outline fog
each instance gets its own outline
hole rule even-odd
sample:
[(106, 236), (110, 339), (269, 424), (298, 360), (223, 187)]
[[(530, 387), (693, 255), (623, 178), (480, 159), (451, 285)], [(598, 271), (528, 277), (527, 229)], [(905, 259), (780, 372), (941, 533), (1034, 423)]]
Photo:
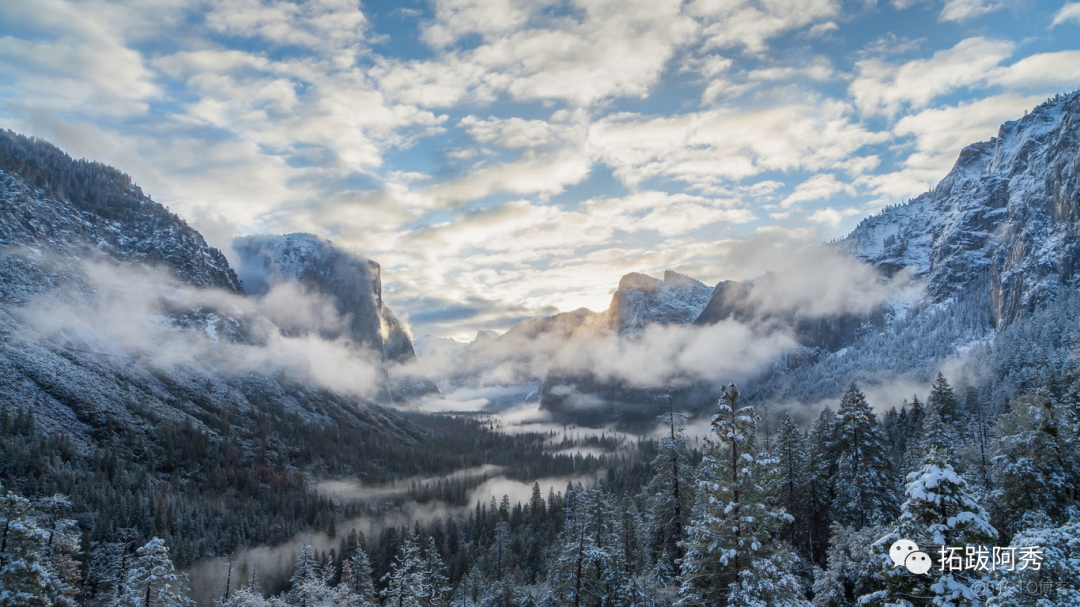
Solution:
[(499, 475), (486, 479), (469, 491), (466, 505), (454, 506), (438, 501), (419, 503), (409, 500), (387, 502), (405, 497), (409, 487), (449, 478), (477, 479), (502, 471), (500, 467), (487, 465), (457, 471), (441, 477), (413, 477), (387, 484), (366, 486), (351, 480), (322, 480), (317, 485), (318, 490), (339, 500), (367, 504), (382, 511), (339, 523), (334, 536), (323, 533), (301, 533), (280, 545), (243, 548), (226, 558), (203, 559), (187, 569), (193, 597), (200, 605), (210, 605), (224, 593), (231, 561), (233, 574), (232, 583), (234, 588), (250, 580), (253, 572), (257, 572), (257, 580), (265, 590), (288, 579), (300, 549), (307, 544), (320, 551), (337, 550), (342, 539), (355, 530), (371, 542), (377, 534), (388, 527), (411, 527), (415, 522), (427, 523), (440, 518), (468, 516), (479, 500), (487, 505), (493, 496), (497, 502), (506, 494), (512, 504), (529, 502), (534, 482), (539, 484), (545, 500), (550, 489), (561, 494), (570, 482), (591, 486), (594, 479), (586, 476), (549, 477), (527, 481), (518, 481)]
[(179, 283), (165, 272), (99, 260), (79, 263), (77, 284), (42, 293), (13, 311), (22, 338), (46, 340), (70, 347), (136, 360), (152, 367), (194, 366), (226, 374), (279, 373), (344, 394), (371, 398), (382, 379), (376, 354), (344, 343), (319, 337), (322, 329), (338, 326), (342, 321), (320, 297), (286, 284), (278, 286), (259, 302), (222, 290), (196, 288)]

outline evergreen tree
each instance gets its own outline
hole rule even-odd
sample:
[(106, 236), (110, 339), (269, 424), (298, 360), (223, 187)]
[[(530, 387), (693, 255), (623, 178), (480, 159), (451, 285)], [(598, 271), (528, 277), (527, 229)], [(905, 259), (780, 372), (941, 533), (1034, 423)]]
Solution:
[(882, 526), (872, 526), (859, 529), (845, 527), (834, 523), (828, 554), (828, 568), (815, 571), (813, 588), (814, 594), (813, 603), (814, 607), (856, 607), (859, 597), (872, 593), (880, 584), (879, 572), (881, 562), (870, 548), (888, 530)]
[(780, 526), (791, 521), (790, 515), (768, 505), (769, 498), (760, 482), (766, 471), (757, 457), (755, 438), (756, 419), (752, 407), (738, 407), (738, 389), (731, 383), (719, 403), (719, 411), (712, 421), (713, 439), (706, 442), (704, 457), (699, 467), (694, 513), (687, 535), (682, 571), (683, 577), (678, 605), (716, 607), (757, 601), (773, 592), (785, 602), (793, 582), (789, 578), (790, 558), (776, 540)]
[(779, 502), (794, 519), (786, 528), (784, 536), (792, 545), (809, 553), (809, 510), (810, 502), (807, 489), (810, 475), (809, 470), (810, 465), (807, 441), (789, 415), (785, 413), (782, 417), (775, 445), (775, 452)]
[(950, 385), (943, 374), (939, 372), (932, 385), (930, 394), (927, 401), (928, 408), (937, 410), (946, 425), (954, 427), (958, 426), (961, 421), (961, 409), (959, 401)]
[(357, 545), (353, 553), (343, 565), (342, 584), (348, 588), (366, 604), (373, 605), (377, 604), (378, 600), (374, 585), (372, 568), (367, 554), (361, 546)]
[(412, 537), (407, 537), (400, 546), (388, 573), (384, 576), (383, 581), (385, 588), (381, 594), (383, 607), (424, 607), (423, 599), (428, 596), (425, 586), (425, 581), (423, 556), (416, 540)]
[[(998, 535), (986, 513), (973, 497), (966, 483), (946, 461), (943, 451), (935, 449), (928, 453), (920, 470), (908, 475), (906, 489), (907, 500), (903, 504), (893, 532), (886, 535), (875, 544), (882, 564), (882, 575), (888, 588), (866, 596), (890, 601), (892, 605), (908, 607), (914, 604), (909, 598), (922, 598), (939, 606), (970, 605), (975, 598), (970, 585), (975, 581), (987, 581), (987, 574), (976, 570), (943, 567), (940, 560), (942, 547), (958, 547), (962, 554), (966, 546), (991, 546)], [(892, 544), (901, 538), (912, 541), (935, 560), (935, 565), (927, 575), (909, 576), (905, 567), (896, 567), (887, 553)]]
[(891, 467), (888, 458), (888, 449), (874, 413), (856, 385), (851, 383), (841, 402), (838, 415), (837, 438), (839, 455), (835, 482), (836, 494), (832, 507), (833, 519), (843, 524), (859, 528), (888, 521), (896, 512), (896, 499)]
[(831, 508), (836, 497), (835, 482), (839, 452), (839, 446), (837, 438), (838, 420), (835, 414), (829, 407), (825, 407), (811, 428), (808, 438), (810, 455), (808, 484), (809, 508), (808, 532), (813, 560), (821, 565), (825, 563), (830, 527), (832, 519)]
[(1009, 412), (999, 417), (997, 449), (992, 459), (994, 488), (993, 497), (996, 520), (1005, 521), (1005, 528), (1012, 528), (1024, 512), (1041, 510), (1057, 521), (1065, 520), (1071, 507), (1077, 507), (1080, 489), (1080, 456), (1078, 436), (1067, 409), (1044, 395), (1028, 395), (1015, 400), (1011, 403)]
[(11, 492), (0, 494), (0, 604), (15, 607), (27, 607), (74, 606), (75, 589), (78, 579), (77, 565), (73, 560), (78, 548), (73, 539), (72, 526), (65, 520), (59, 529), (42, 526), (42, 514), (33, 507), (30, 501)]
[(678, 581), (680, 576), (679, 565), (682, 555), (683, 534), (691, 514), (693, 483), (693, 467), (691, 461), (689, 440), (682, 425), (672, 409), (659, 420), (667, 426), (668, 434), (659, 441), (657, 455), (652, 464), (653, 476), (646, 488), (646, 493), (649, 497), (650, 547), (659, 573), (663, 578)]
[(125, 577), (119, 602), (122, 607), (187, 607), (193, 604), (184, 594), (184, 579), (175, 569), (164, 541), (159, 538), (154, 538), (138, 549)]

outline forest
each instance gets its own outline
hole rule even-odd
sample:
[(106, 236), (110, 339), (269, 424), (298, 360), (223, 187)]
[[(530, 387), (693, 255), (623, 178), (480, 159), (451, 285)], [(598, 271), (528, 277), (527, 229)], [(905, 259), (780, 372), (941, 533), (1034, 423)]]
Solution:
[[(982, 405), (973, 389), (954, 390), (940, 373), (930, 392), (878, 415), (854, 382), (803, 431), (787, 414), (772, 415), (752, 405), (730, 384), (715, 409), (706, 439), (689, 437), (678, 413), (663, 417), (663, 438), (597, 442), (607, 455), (553, 455), (541, 447), (552, 436), (500, 433), (478, 421), (443, 415), (429, 420), (427, 448), (349, 442), (298, 424), (288, 467), (272, 465), (262, 455), (203, 440), (189, 427), (173, 428), (145, 458), (117, 458), (105, 449), (90, 459), (73, 456), (62, 435), (45, 436), (35, 430), (30, 409), (1, 417), (3, 475), (5, 482), (0, 520), (0, 597), (5, 605), (193, 605), (183, 568), (202, 555), (226, 555), (243, 545), (282, 542), (303, 527), (328, 531), (357, 512), (309, 489), (302, 472), (355, 473), (366, 463), (379, 462), (366, 473), (402, 466), (410, 472), (487, 463), (505, 465), (522, 479), (575, 471), (590, 478), (544, 495), (536, 483), (528, 503), (511, 503), (509, 497), (471, 504), (462, 514), (383, 528), (374, 534), (341, 533), (336, 549), (298, 548), (289, 579), (265, 579), (256, 571), (231, 570), (214, 604), (231, 607), (268, 605), (523, 606), (761, 605), (838, 607), (853, 605), (1062, 605), (1080, 602), (1080, 448), (1080, 384), (1066, 376), (1019, 396), (996, 412)], [(940, 547), (1038, 547), (1039, 567), (945, 570)], [(926, 575), (916, 575), (890, 561), (888, 550), (897, 539), (910, 540), (930, 554), (935, 564)], [(467, 481), (447, 481), (409, 490), (409, 499), (462, 503)]]

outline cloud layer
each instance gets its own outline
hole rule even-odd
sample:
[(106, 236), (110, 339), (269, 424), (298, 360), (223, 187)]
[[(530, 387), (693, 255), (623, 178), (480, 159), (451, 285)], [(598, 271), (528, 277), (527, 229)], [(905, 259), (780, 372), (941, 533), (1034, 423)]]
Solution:
[(1080, 3), (1060, 1), (1024, 7), (998, 0), (901, 0), (845, 3), (834, 0), (660, 0), (438, 0), (412, 5), (348, 0), (198, 0), (44, 0), (0, 5), (0, 125), (52, 140), (73, 154), (115, 164), (221, 245), (234, 233), (312, 231), (382, 262), (390, 307), (408, 312), (416, 332), (465, 337), (480, 328), (506, 329), (521, 318), (581, 307), (602, 308), (620, 274), (677, 269), (713, 283), (740, 270), (722, 256), (729, 243), (768, 230), (799, 231), (812, 224), (826, 238), (842, 235), (864, 214), (916, 195), (944, 176), (961, 145), (993, 136), (997, 126), (1050, 95), (1080, 86)]

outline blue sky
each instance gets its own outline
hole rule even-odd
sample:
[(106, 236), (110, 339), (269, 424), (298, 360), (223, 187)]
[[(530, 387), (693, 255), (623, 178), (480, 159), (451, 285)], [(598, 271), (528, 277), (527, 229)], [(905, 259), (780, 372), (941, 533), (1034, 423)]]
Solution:
[(183, 216), (222, 249), (239, 233), (309, 231), (382, 262), (386, 299), (415, 332), (465, 338), (479, 329), (504, 330), (522, 318), (583, 307), (604, 309), (622, 273), (679, 270), (711, 284), (723, 279), (745, 279), (784, 265), (801, 245), (842, 236), (868, 214), (924, 192), (946, 173), (963, 145), (992, 137), (999, 126), (1054, 94), (1080, 89), (1080, 3), (1001, 0), (581, 0), (443, 0), (402, 2), (214, 0), (66, 1), (0, 2), (0, 126), (51, 140), (72, 154), (107, 162), (131, 174), (145, 191)]

